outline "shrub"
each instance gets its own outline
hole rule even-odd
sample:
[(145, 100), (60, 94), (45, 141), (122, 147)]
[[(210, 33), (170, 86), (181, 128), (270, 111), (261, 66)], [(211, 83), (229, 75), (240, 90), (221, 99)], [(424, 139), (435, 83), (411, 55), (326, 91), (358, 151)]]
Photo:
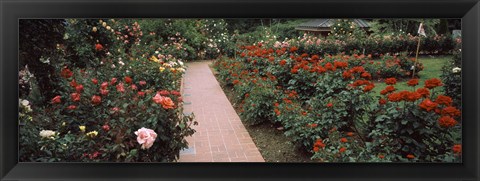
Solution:
[(457, 46), (453, 54), (453, 58), (445, 65), (442, 68), (442, 79), (445, 84), (444, 88), (445, 92), (446, 95), (452, 97), (454, 101), (454, 104), (460, 107), (463, 105), (461, 105), (462, 95), (461, 89), (462, 77), (462, 66), (461, 62), (462, 58), (461, 53), (461, 39), (457, 39)]
[[(20, 160), (25, 161), (112, 161), (131, 162), (140, 161), (149, 162), (153, 161), (164, 162), (174, 161), (178, 158), (180, 150), (187, 147), (187, 143), (184, 138), (195, 133), (190, 124), (196, 124), (193, 120), (193, 115), (184, 115), (182, 109), (182, 99), (178, 90), (180, 77), (185, 68), (180, 61), (160, 63), (154, 60), (148, 61), (125, 60), (124, 64), (115, 66), (115, 63), (106, 61), (97, 68), (93, 69), (80, 69), (64, 66), (56, 73), (62, 78), (55, 90), (56, 95), (48, 104), (41, 107), (35, 107), (33, 118), (21, 126), (21, 140), (26, 142), (20, 145)], [(135, 132), (144, 127), (150, 129), (158, 136), (146, 143), (139, 142)]]
[(411, 84), (412, 91), (393, 91), (385, 89), (382, 93), (381, 100), (378, 106), (373, 110), (374, 116), (370, 117), (370, 129), (368, 137), (370, 140), (372, 151), (380, 152), (386, 155), (394, 155), (394, 160), (405, 161), (424, 161), (435, 162), (442, 161), (444, 155), (452, 153), (452, 146), (460, 141), (459, 135), (456, 134), (460, 128), (458, 119), (460, 115), (460, 111), (456, 108), (452, 106), (452, 98), (440, 94), (439, 88), (442, 84), (439, 79), (434, 78), (426, 81), (424, 88), (415, 89), (415, 84)]

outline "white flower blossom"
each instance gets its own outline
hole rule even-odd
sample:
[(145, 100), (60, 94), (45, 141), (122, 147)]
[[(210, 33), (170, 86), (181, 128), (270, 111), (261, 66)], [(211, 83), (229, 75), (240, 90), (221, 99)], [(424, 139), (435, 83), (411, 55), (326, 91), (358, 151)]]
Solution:
[(39, 135), (44, 138), (49, 138), (54, 139), (54, 137), (56, 134), (56, 132), (51, 130), (44, 130), (40, 131)]
[(453, 68), (452, 71), (453, 73), (457, 73), (461, 72), (461, 68), (457, 67)]

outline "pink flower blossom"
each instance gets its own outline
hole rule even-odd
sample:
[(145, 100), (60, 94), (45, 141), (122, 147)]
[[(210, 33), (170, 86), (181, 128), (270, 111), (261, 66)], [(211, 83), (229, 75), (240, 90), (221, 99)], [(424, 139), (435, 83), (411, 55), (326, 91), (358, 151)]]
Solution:
[(142, 127), (142, 128), (136, 131), (135, 134), (136, 136), (137, 134), (137, 142), (141, 145), (141, 149), (149, 149), (153, 144), (157, 136), (157, 134), (151, 129), (146, 128)]
[(116, 88), (118, 92), (123, 92), (121, 93), (125, 92), (124, 85), (123, 83), (118, 83), (120, 84), (116, 85)]

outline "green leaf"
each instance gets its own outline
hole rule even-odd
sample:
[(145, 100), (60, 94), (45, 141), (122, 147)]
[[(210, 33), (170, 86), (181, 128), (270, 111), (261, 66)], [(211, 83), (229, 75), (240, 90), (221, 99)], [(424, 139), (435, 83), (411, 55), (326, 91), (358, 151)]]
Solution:
[(136, 156), (138, 152), (138, 150), (136, 149), (132, 149), (129, 154), (130, 155), (135, 155)]

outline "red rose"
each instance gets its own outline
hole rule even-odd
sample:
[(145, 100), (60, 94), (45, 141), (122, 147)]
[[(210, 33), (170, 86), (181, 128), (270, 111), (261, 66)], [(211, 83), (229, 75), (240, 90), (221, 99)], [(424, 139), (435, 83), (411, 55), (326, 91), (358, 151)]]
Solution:
[(457, 108), (450, 106), (443, 108), (443, 110), (441, 112), (442, 115), (448, 115), (453, 117), (455, 116), (459, 116), (461, 114), (460, 110), (457, 109)]
[(314, 147), (319, 147), (323, 148), (327, 145), (324, 144), (322, 139), (317, 139), (315, 143), (314, 142)]
[(107, 89), (108, 86), (108, 82), (103, 82), (101, 85), (101, 89)]
[(397, 81), (396, 78), (387, 78), (386, 80), (385, 78), (385, 83), (389, 85), (395, 85)]
[(327, 104), (327, 107), (331, 108), (332, 106), (333, 108), (333, 102), (332, 104), (331, 102)]
[(51, 101), (52, 104), (56, 104), (61, 103), (61, 96), (55, 96)]
[(458, 122), (451, 117), (449, 116), (441, 116), (443, 117), (439, 118), (438, 122), (441, 127), (448, 128), (455, 126)]
[(63, 68), (61, 72), (61, 76), (65, 78), (69, 78), (73, 76), (73, 72), (69, 69), (66, 67), (64, 68)]
[(348, 67), (348, 63), (346, 62), (338, 61), (334, 61), (334, 67), (337, 68), (343, 68)]
[(407, 95), (406, 100), (412, 102), (413, 102), (421, 98), (422, 96), (420, 93), (416, 92), (409, 92)]
[(127, 75), (124, 79), (125, 83), (129, 84), (132, 83), (132, 78), (131, 78), (128, 76)]
[(419, 104), (419, 106), (429, 112), (430, 111), (435, 109), (438, 105), (438, 104), (434, 102), (427, 98), (428, 99), (426, 99)]
[(75, 87), (76, 91), (76, 92), (81, 93), (84, 89), (83, 85), (78, 85)]
[(123, 83), (118, 83), (120, 84), (116, 85), (116, 88), (118, 92), (123, 92), (121, 93), (125, 92), (124, 86)]
[(344, 79), (348, 79), (352, 78), (352, 73), (349, 71), (344, 71), (342, 75), (342, 76)]
[(281, 60), (279, 64), (283, 66), (284, 65), (287, 63), (286, 60)]
[(80, 100), (80, 94), (78, 93), (72, 93), (71, 96), (72, 101), (75, 102), (79, 102)]
[(416, 157), (412, 154), (408, 154), (406, 157), (410, 159), (414, 159)]
[(142, 97), (145, 96), (145, 92), (139, 91), (137, 94), (137, 95)]
[(414, 86), (418, 85), (419, 81), (419, 79), (412, 79), (408, 81), (407, 84), (408, 85), (413, 87)]
[(452, 101), (452, 100), (453, 99), (448, 96), (442, 95), (438, 95), (436, 100), (435, 101), (436, 103), (448, 106), (451, 105)]
[(95, 47), (96, 50), (99, 51), (103, 50), (103, 46), (100, 44), (96, 44)]
[(462, 145), (460, 144), (456, 144), (452, 147), (452, 151), (456, 154), (461, 154), (462, 150)]
[(70, 84), (71, 87), (76, 88), (77, 84), (78, 85), (76, 81), (75, 80), (75, 79), (71, 81)]
[(436, 87), (441, 86), (443, 85), (440, 79), (436, 78), (431, 78), (433, 79), (426, 80), (425, 83), (425, 87), (431, 89)]
[(327, 63), (326, 63), (324, 67), (325, 67), (326, 71), (327, 70), (335, 71), (337, 69), (329, 62)]
[(108, 95), (109, 91), (110, 90), (104, 89), (100, 89), (100, 91), (101, 95), (105, 96)]
[(97, 105), (101, 103), (101, 97), (96, 95), (95, 95), (91, 97), (93, 98), (91, 100), (92, 104)]
[(293, 68), (292, 70), (291, 68), (291, 73), (294, 74), (298, 73), (298, 69), (297, 68)]
[(371, 84), (366, 85), (363, 90), (365, 92), (367, 92), (373, 89), (375, 86), (372, 82)]
[(429, 96), (430, 95), (430, 91), (428, 89), (424, 88), (420, 88), (415, 91), (420, 94), (421, 95), (423, 96), (421, 97), (425, 97), (425, 98)]
[(342, 153), (346, 151), (346, 148), (345, 147), (341, 147), (339, 150), (339, 153)]
[(342, 138), (339, 140), (343, 143), (344, 143), (348, 142), (348, 139), (346, 138)]
[(390, 93), (392, 94), (388, 95), (388, 100), (392, 102), (398, 102), (402, 100), (403, 98), (402, 94), (400, 93)]
[(139, 85), (143, 86), (146, 85), (146, 81), (139, 81)]
[(110, 130), (110, 126), (106, 124), (102, 126), (102, 129), (105, 131), (109, 131)]
[(170, 92), (166, 90), (163, 90), (158, 92), (161, 96), (167, 96), (171, 93)]
[(98, 84), (98, 80), (94, 78), (94, 79), (91, 80), (93, 84), (96, 84), (94, 85)]
[(384, 99), (382, 97), (379, 101), (379, 104), (382, 105), (386, 104), (388, 102)]
[(139, 88), (134, 84), (132, 84), (131, 87), (132, 90), (137, 90)]
[(76, 109), (76, 106), (75, 105), (71, 105), (67, 107), (68, 110), (72, 110)]
[(117, 81), (117, 78), (112, 78), (110, 84), (110, 85), (114, 85)]
[(371, 79), (371, 74), (367, 72), (363, 72), (361, 75), (361, 77), (368, 79)]

